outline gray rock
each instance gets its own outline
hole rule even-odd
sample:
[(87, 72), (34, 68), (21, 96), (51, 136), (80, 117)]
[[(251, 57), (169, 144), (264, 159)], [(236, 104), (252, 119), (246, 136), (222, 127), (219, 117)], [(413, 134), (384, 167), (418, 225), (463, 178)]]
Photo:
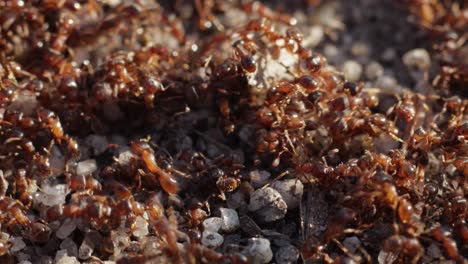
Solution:
[(230, 232), (234, 231), (239, 228), (240, 224), (239, 221), (239, 217), (236, 211), (232, 209), (226, 208), (220, 208), (222, 223), (221, 229), (226, 232)]
[(342, 69), (345, 79), (352, 82), (355, 82), (359, 80), (361, 76), (363, 69), (363, 67), (357, 62), (353, 60), (349, 60), (344, 62)]
[(298, 207), (302, 198), (303, 192), (304, 187), (301, 181), (296, 179), (288, 179), (290, 180), (277, 181), (271, 184), (271, 188), (272, 188), (279, 192), (283, 199), (286, 203), (289, 210), (294, 209)]
[(268, 187), (257, 190), (251, 194), (250, 203), (248, 207), (250, 211), (254, 212), (258, 219), (263, 222), (270, 222), (278, 220), (283, 218), (287, 212), (287, 205), (280, 193), (271, 187)]
[(270, 246), (270, 242), (268, 239), (262, 238), (253, 238), (249, 239), (247, 247), (241, 252), (246, 255), (249, 259), (249, 263), (258, 264), (268, 263), (272, 260), (273, 256), (273, 254)]
[(419, 49), (414, 49), (407, 52), (403, 55), (403, 62), (408, 68), (413, 69), (420, 71), (428, 70), (431, 65), (431, 60), (430, 55), (425, 49), (417, 48)]
[(299, 250), (295, 247), (291, 245), (286, 246), (282, 247), (276, 252), (275, 257), (275, 259), (278, 264), (283, 264), (296, 263), (299, 257)]

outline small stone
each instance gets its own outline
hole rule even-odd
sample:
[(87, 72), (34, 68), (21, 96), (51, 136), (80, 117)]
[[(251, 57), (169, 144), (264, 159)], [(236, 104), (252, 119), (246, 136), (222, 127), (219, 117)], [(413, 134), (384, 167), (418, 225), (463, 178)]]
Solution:
[(224, 241), (224, 240), (223, 236), (216, 232), (208, 231), (204, 231), (202, 235), (202, 239), (201, 241), (203, 245), (208, 247), (211, 248), (215, 248), (221, 246)]
[(283, 199), (286, 203), (289, 210), (294, 209), (298, 207), (302, 198), (303, 192), (304, 187), (301, 181), (296, 179), (291, 179), (289, 180), (277, 181), (271, 184), (271, 188), (272, 188), (279, 192)]
[(139, 216), (138, 216), (135, 221), (135, 230), (133, 231), (133, 235), (140, 238), (147, 236), (149, 232), (148, 229), (148, 223), (143, 217)]
[(228, 207), (234, 209), (240, 208), (244, 208), (248, 205), (247, 204), (244, 194), (240, 191), (237, 191), (233, 193), (228, 195), (227, 199), (227, 203)]
[(94, 246), (92, 242), (87, 239), (84, 239), (82, 244), (80, 246), (78, 253), (78, 258), (81, 259), (85, 260), (90, 258), (94, 250)]
[(276, 252), (275, 257), (275, 259), (278, 264), (284, 264), (297, 263), (297, 261), (299, 257), (299, 250), (295, 247), (291, 245), (286, 246), (282, 247)]
[(372, 62), (368, 64), (365, 71), (366, 77), (371, 80), (375, 80), (381, 76), (382, 76), (384, 72), (384, 68), (379, 63), (375, 62)]
[(129, 148), (125, 146), (120, 149), (119, 150), (118, 159), (117, 157), (119, 165), (125, 165), (129, 164), (132, 159), (132, 158), (136, 157)]
[(60, 258), (56, 261), (56, 264), (80, 264), (80, 262), (78, 261), (76, 257), (64, 256)]
[(248, 240), (248, 244), (247, 247), (241, 252), (249, 258), (249, 263), (258, 264), (269, 263), (272, 259), (273, 257), (273, 253), (270, 246), (270, 242), (268, 239), (262, 238), (252, 238)]
[(381, 56), (382, 60), (389, 62), (390, 62), (396, 58), (397, 54), (395, 50), (396, 49), (391, 48), (387, 48), (382, 54)]
[(239, 217), (236, 211), (232, 209), (226, 208), (220, 208), (222, 223), (221, 229), (226, 232), (232, 232), (239, 228), (240, 224), (239, 221)]
[(76, 244), (72, 239), (68, 238), (64, 239), (60, 245), (60, 248), (64, 250), (66, 250), (66, 254), (69, 256), (77, 256), (78, 254), (78, 248)]
[(357, 42), (351, 46), (351, 54), (357, 57), (368, 57), (370, 53), (370, 49), (368, 45), (366, 43), (362, 42)]
[(378, 259), (378, 263), (381, 264), (391, 264), (395, 262), (397, 260), (398, 254), (396, 254), (382, 250), (379, 252)]
[(338, 57), (339, 53), (339, 51), (337, 47), (331, 44), (326, 44), (324, 47), (324, 53), (327, 58), (333, 58)]
[(10, 251), (13, 253), (20, 251), (26, 247), (26, 245), (22, 238), (20, 237), (14, 237), (10, 239), (11, 246)]
[(56, 232), (56, 236), (60, 239), (64, 239), (70, 236), (71, 233), (75, 230), (77, 226), (75, 221), (71, 219), (66, 219), (64, 222)]
[(58, 184), (54, 185), (44, 184), (42, 186), (42, 191), (35, 194), (35, 199), (39, 202), (47, 206), (51, 206), (63, 204), (65, 203), (65, 198), (66, 196), (69, 192), (68, 186), (65, 184)]
[(272, 174), (267, 171), (263, 170), (254, 170), (249, 173), (249, 177), (252, 185), (257, 188), (264, 186), (267, 182), (271, 175)]
[(220, 229), (223, 223), (223, 219), (219, 217), (212, 217), (205, 219), (203, 222), (203, 226), (205, 231), (218, 232)]
[(383, 75), (377, 79), (376, 86), (382, 89), (382, 90), (393, 91), (398, 91), (399, 89), (397, 80), (394, 77), (386, 75)]
[(421, 71), (428, 70), (431, 65), (431, 60), (430, 55), (425, 49), (417, 48), (419, 49), (414, 49), (409, 51), (404, 54), (402, 59), (404, 64), (409, 68)]
[(361, 76), (363, 69), (363, 67), (358, 62), (351, 60), (349, 60), (344, 62), (342, 70), (344, 75), (345, 79), (351, 82), (355, 82), (359, 80)]
[(79, 175), (84, 175), (86, 176), (91, 174), (95, 171), (97, 170), (97, 165), (96, 160), (92, 159), (88, 160), (87, 160), (79, 162), (77, 165), (76, 173)]
[(440, 249), (435, 243), (431, 243), (431, 244), (427, 249), (427, 255), (433, 259), (438, 259), (442, 257), (442, 253)]
[(283, 199), (280, 193), (271, 187), (259, 189), (252, 193), (251, 196), (250, 203), (248, 207), (249, 210), (254, 212), (260, 221), (266, 222), (270, 222), (275, 221), (281, 219), (286, 215), (287, 211), (287, 204)]
[(86, 144), (91, 147), (92, 147), (94, 156), (95, 155), (98, 155), (106, 151), (108, 144), (109, 144), (106, 137), (99, 135), (94, 134), (89, 136), (85, 139)]
[(346, 238), (343, 242), (344, 247), (351, 253), (354, 254), (359, 247), (361, 243), (360, 240), (355, 236), (350, 237)]
[(324, 32), (323, 27), (319, 26), (311, 26), (309, 29), (308, 33), (302, 43), (304, 46), (309, 47), (313, 47), (311, 48), (318, 46), (322, 41), (324, 37)]

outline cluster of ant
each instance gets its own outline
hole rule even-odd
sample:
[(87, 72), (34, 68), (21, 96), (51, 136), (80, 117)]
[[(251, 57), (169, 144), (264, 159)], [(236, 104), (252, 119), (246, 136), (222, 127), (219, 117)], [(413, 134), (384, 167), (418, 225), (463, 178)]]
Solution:
[[(140, 1), (129, 4), (117, 1), (0, 1), (0, 187), (1, 231), (11, 236), (24, 238), (28, 246), (50, 248), (48, 241), (53, 240), (54, 225), (72, 218), (101, 234), (104, 243), (94, 251), (92, 260), (98, 262), (108, 259), (115, 253), (112, 231), (124, 230), (141, 248), (113, 257), (121, 263), (140, 263), (144, 261), (163, 261), (175, 263), (214, 262), (244, 263), (248, 261), (242, 254), (210, 249), (201, 245), (202, 223), (237, 188), (251, 189), (247, 175), (250, 170), (265, 169), (278, 176), (296, 178), (307, 185), (320, 186), (335, 214), (330, 215), (326, 230), (319, 236), (308, 234), (294, 242), (301, 250), (301, 259), (340, 263), (349, 259), (360, 262), (374, 262), (384, 252), (384, 258), (415, 263), (423, 258), (427, 247), (434, 243), (442, 248), (445, 257), (463, 262), (468, 242), (467, 213), (468, 137), (468, 100), (455, 95), (454, 90), (466, 85), (466, 68), (457, 67), (457, 81), (445, 79), (455, 75), (443, 75), (434, 83), (444, 82), (445, 92), (438, 95), (421, 95), (408, 90), (400, 94), (388, 94), (347, 81), (323, 56), (303, 46), (303, 35), (296, 27), (297, 20), (257, 2), (242, 4), (232, 2), (198, 1), (175, 4)], [(124, 142), (107, 145), (101, 154), (86, 154), (96, 160), (99, 168), (85, 175), (77, 173), (86, 147), (85, 138), (91, 134), (122, 137)], [(69, 192), (62, 203), (50, 204), (38, 202), (39, 186), (65, 184)], [(148, 237), (157, 237), (159, 253), (143, 254), (145, 242), (131, 235), (141, 217), (150, 225)], [(358, 253), (349, 253), (340, 241), (355, 235), (363, 242)], [(250, 17), (242, 25), (231, 25), (225, 15), (233, 10)], [(9, 241), (0, 241), (0, 253), (5, 261), (16, 261)], [(119, 151), (127, 147), (129, 161), (118, 158)], [(63, 155), (63, 166), (57, 169), (57, 152)], [(78, 243), (86, 231), (80, 234), (74, 236)]]

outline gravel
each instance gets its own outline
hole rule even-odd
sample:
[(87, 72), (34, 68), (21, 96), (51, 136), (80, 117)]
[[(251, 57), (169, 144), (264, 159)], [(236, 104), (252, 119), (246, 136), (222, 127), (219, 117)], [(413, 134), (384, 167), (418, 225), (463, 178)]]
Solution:
[(248, 240), (248, 244), (244, 250), (241, 252), (244, 254), (249, 258), (249, 263), (255, 264), (259, 264), (268, 263), (272, 260), (273, 257), (273, 253), (270, 246), (270, 242), (268, 239), (262, 238), (252, 238)]
[(238, 229), (240, 225), (239, 221), (239, 217), (238, 214), (235, 210), (227, 208), (220, 208), (222, 223), (221, 229), (225, 232), (232, 232)]
[(270, 222), (275, 221), (281, 219), (286, 215), (287, 211), (287, 205), (280, 193), (274, 189), (270, 187), (266, 187), (257, 190), (251, 194), (250, 201), (248, 208), (250, 211), (254, 212), (259, 221), (264, 222)]
[(205, 246), (206, 246), (210, 248), (216, 248), (222, 245), (224, 241), (224, 237), (218, 233), (217, 232), (209, 231), (203, 231), (202, 236), (201, 243)]
[(271, 184), (271, 188), (275, 189), (281, 196), (287, 205), (287, 209), (290, 210), (294, 209), (298, 207), (302, 198), (304, 187), (301, 181), (297, 179), (290, 179), (288, 180), (276, 181)]
[(223, 224), (223, 219), (219, 217), (212, 217), (205, 219), (203, 222), (203, 226), (205, 231), (218, 232)]
[(275, 257), (275, 259), (278, 264), (288, 264), (297, 263), (297, 262), (299, 258), (299, 251), (295, 246), (289, 245), (287, 246), (282, 247), (276, 252)]

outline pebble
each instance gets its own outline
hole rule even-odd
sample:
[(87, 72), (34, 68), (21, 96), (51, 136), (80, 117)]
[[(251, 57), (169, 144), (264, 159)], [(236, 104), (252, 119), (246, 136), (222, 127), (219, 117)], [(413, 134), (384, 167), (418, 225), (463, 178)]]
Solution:
[(120, 165), (128, 165), (132, 159), (132, 158), (136, 157), (129, 148), (125, 146), (126, 147), (121, 147), (123, 148), (119, 151), (118, 158), (117, 158)]
[(272, 174), (267, 171), (263, 170), (254, 170), (249, 173), (249, 177), (252, 185), (257, 188), (264, 186), (268, 181), (271, 175)]
[(84, 239), (82, 244), (80, 245), (78, 253), (78, 258), (83, 260), (88, 259), (90, 258), (94, 250), (94, 245), (88, 239)]
[(106, 137), (100, 135), (94, 134), (93, 135), (89, 135), (85, 140), (85, 143), (91, 147), (93, 148), (93, 153), (94, 155), (98, 155), (106, 151), (108, 144)]
[(313, 26), (309, 28), (308, 33), (302, 43), (303, 45), (309, 47), (313, 47), (311, 48), (318, 46), (322, 41), (324, 37), (324, 31), (322, 27), (320, 26)]
[(220, 208), (222, 223), (221, 229), (226, 232), (232, 232), (238, 229), (240, 225), (239, 218), (239, 217), (236, 211), (232, 209), (226, 208)]
[(78, 258), (74, 257), (67, 256), (66, 255), (61, 257), (57, 260), (56, 259), (56, 264), (80, 264), (80, 262), (76, 259)]
[(212, 217), (205, 219), (203, 222), (203, 226), (205, 231), (218, 232), (220, 229), (223, 223), (223, 219), (219, 217)]
[(248, 205), (247, 204), (244, 194), (240, 191), (237, 191), (227, 196), (227, 203), (228, 207), (234, 209), (240, 208), (244, 208)]
[(404, 54), (402, 58), (403, 62), (408, 68), (417, 70), (422, 71), (429, 69), (431, 65), (431, 60), (430, 55), (425, 49), (417, 48), (419, 49), (414, 49), (409, 51)]
[(345, 79), (351, 82), (355, 82), (359, 80), (362, 74), (363, 68), (359, 63), (353, 60), (349, 60), (344, 62), (342, 69)]
[(382, 250), (379, 253), (378, 258), (378, 260), (377, 258), (379, 264), (391, 264), (395, 262), (398, 256), (399, 255), (395, 254)]
[(291, 245), (286, 246), (282, 247), (276, 252), (275, 257), (275, 259), (278, 264), (284, 264), (297, 263), (297, 261), (299, 257), (299, 250), (295, 247)]
[(427, 255), (433, 259), (437, 259), (442, 257), (442, 253), (440, 249), (435, 243), (431, 243), (431, 244), (427, 249)]
[(75, 230), (77, 226), (75, 221), (71, 219), (66, 219), (64, 222), (56, 232), (56, 236), (60, 239), (64, 239), (66, 238)]
[(257, 218), (261, 221), (266, 222), (272, 222), (281, 219), (286, 215), (287, 211), (287, 204), (283, 199), (280, 193), (271, 187), (263, 188), (257, 190), (251, 194), (250, 203), (248, 209), (256, 214)]
[(65, 184), (58, 184), (54, 185), (44, 184), (42, 186), (42, 191), (38, 193), (36, 193), (35, 199), (39, 202), (47, 206), (52, 206), (57, 205), (64, 204), (66, 196), (69, 192), (68, 186)]
[(287, 205), (288, 210), (294, 209), (298, 207), (302, 198), (304, 187), (301, 181), (296, 179), (288, 179), (290, 180), (276, 181), (271, 184), (271, 188), (275, 189), (280, 194)]
[(361, 243), (359, 239), (355, 236), (351, 236), (353, 237), (349, 237), (345, 239), (344, 238), (343, 244), (346, 249), (351, 253), (354, 254), (359, 247)]
[(368, 57), (370, 53), (370, 50), (369, 45), (363, 42), (357, 42), (353, 44), (351, 48), (351, 53), (353, 56), (360, 57)]
[(11, 246), (10, 250), (12, 253), (20, 251), (25, 248), (26, 244), (25, 243), (21, 237), (14, 237), (10, 239)]
[(75, 242), (70, 238), (66, 238), (65, 241), (64, 239), (60, 245), (60, 248), (64, 250), (66, 250), (66, 254), (69, 256), (77, 256), (78, 254), (78, 248)]
[(371, 80), (375, 80), (381, 76), (382, 76), (384, 72), (384, 68), (377, 62), (371, 62), (366, 66), (365, 73), (367, 78)]
[(262, 238), (251, 238), (248, 240), (248, 244), (242, 253), (248, 257), (249, 259), (249, 263), (258, 264), (268, 263), (272, 260), (273, 256), (273, 254), (270, 246), (270, 242), (268, 239)]
[(376, 82), (376, 86), (384, 90), (391, 91), (396, 91), (399, 89), (397, 80), (393, 77), (388, 75), (383, 75), (379, 77)]
[(145, 237), (149, 232), (148, 227), (148, 223), (143, 217), (139, 216), (138, 216), (135, 221), (135, 228), (133, 232), (133, 235), (139, 238)]
[(204, 231), (202, 235), (202, 239), (201, 241), (203, 245), (208, 247), (211, 248), (215, 248), (221, 246), (224, 241), (224, 240), (223, 236), (216, 232), (208, 231)]
[(76, 173), (79, 175), (84, 175), (86, 176), (91, 174), (95, 171), (97, 170), (97, 165), (96, 160), (92, 159), (90, 159), (88, 160), (82, 161), (77, 164)]

